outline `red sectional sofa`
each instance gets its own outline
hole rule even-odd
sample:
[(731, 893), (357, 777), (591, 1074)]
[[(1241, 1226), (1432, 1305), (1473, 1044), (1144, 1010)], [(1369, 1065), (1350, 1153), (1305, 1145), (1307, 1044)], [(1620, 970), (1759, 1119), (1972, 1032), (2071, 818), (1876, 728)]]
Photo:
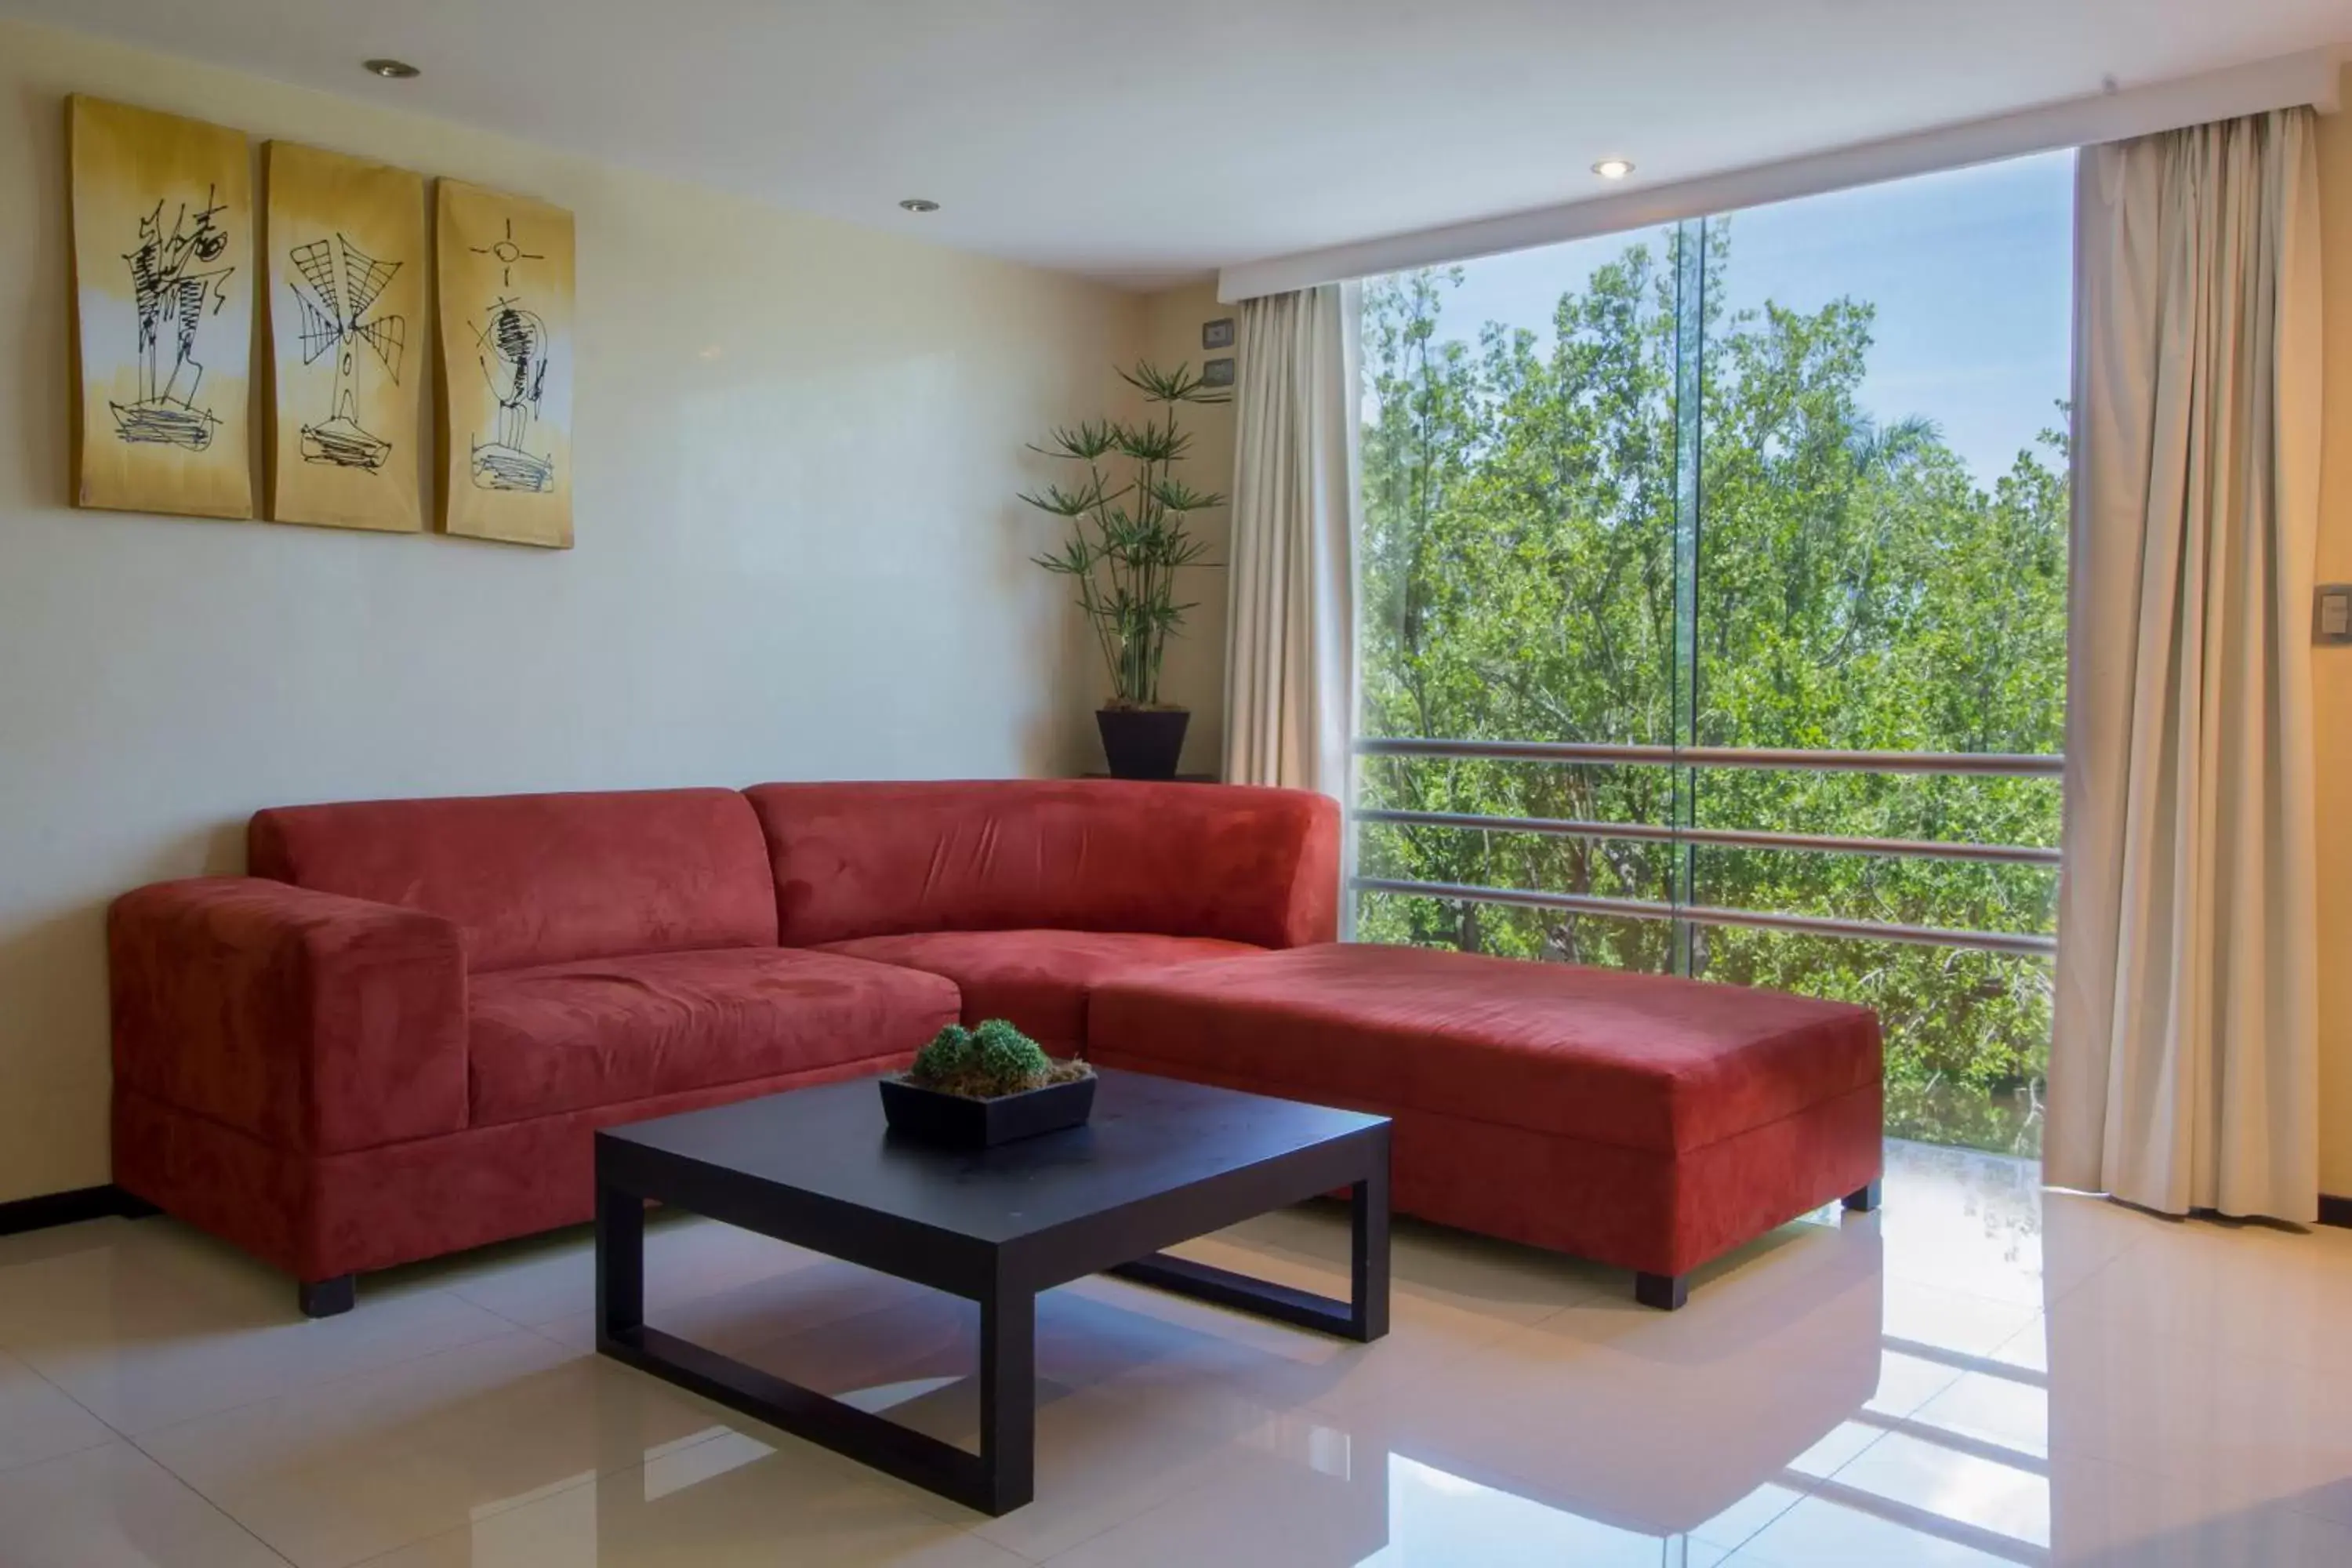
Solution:
[(312, 1314), (347, 1309), (353, 1274), (583, 1220), (591, 1215), (594, 1128), (898, 1067), (946, 1022), (1007, 1015), (1062, 1051), (1079, 1042), (1087, 989), (1107, 979), (1176, 963), (1332, 939), (1336, 927), (1338, 807), (1307, 793), (1141, 783), (1002, 783), (842, 784), (380, 802), (263, 810), (248, 825), (249, 877), (169, 881), (125, 894), (110, 911), (114, 1173), (120, 1187), (292, 1273)]
[(167, 882), (125, 894), (110, 910), (115, 1177), (120, 1187), (294, 1274), (306, 1312), (347, 1310), (355, 1274), (590, 1217), (593, 1129), (898, 1067), (944, 1023), (1006, 1016), (1054, 1049), (1119, 1066), (1391, 1115), (1395, 1121), (1393, 1196), (1400, 1211), (1631, 1268), (1642, 1300), (1678, 1307), (1691, 1268), (1833, 1198), (1867, 1207), (1881, 1167), (1879, 1030), (1867, 1010), (1726, 986), (1422, 950), (1336, 945), (1339, 821), (1335, 803), (1304, 792), (1108, 782), (857, 784), (363, 803), (261, 811), (248, 826), (249, 876)]

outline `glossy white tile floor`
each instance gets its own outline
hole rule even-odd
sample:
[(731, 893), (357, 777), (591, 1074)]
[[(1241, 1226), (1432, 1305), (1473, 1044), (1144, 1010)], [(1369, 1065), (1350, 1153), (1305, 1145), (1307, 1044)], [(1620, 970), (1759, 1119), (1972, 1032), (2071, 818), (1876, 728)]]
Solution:
[[(1618, 1273), (1425, 1227), (1399, 1226), (1392, 1336), (1356, 1348), (1098, 1280), (1041, 1301), (1038, 1501), (987, 1521), (591, 1354), (589, 1240), (579, 1232), (365, 1279), (355, 1313), (314, 1324), (295, 1318), (289, 1282), (168, 1220), (109, 1221), (0, 1240), (0, 1566), (621, 1568), (640, 1564), (1172, 1565), (1486, 1565), (2352, 1564), (2352, 1232), (2170, 1223), (2095, 1201), (2039, 1193), (2017, 1163), (1895, 1144), (1880, 1215), (1816, 1215), (1705, 1272), (1681, 1314), (1643, 1311)], [(709, 1223), (671, 1216), (649, 1227), (649, 1297), (654, 1321), (953, 1440), (972, 1440), (973, 1313), (961, 1303)], [(1187, 1249), (1233, 1267), (1338, 1293), (1344, 1287), (1344, 1215), (1318, 1208), (1272, 1215)]]

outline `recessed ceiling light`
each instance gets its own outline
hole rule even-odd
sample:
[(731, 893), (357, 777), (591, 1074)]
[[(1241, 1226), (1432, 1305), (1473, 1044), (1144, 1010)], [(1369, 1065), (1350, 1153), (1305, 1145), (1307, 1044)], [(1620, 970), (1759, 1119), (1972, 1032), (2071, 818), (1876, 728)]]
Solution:
[(939, 210), (940, 205), (936, 201), (925, 198), (908, 198), (900, 201), (898, 205), (903, 209), (913, 214), (929, 214)]
[(369, 59), (363, 62), (365, 69), (377, 77), (387, 79), (408, 79), (417, 78), (421, 73), (420, 68), (414, 65), (395, 58), (380, 58)]
[(1613, 157), (1603, 159), (1591, 164), (1592, 172), (1605, 180), (1616, 181), (1624, 179), (1633, 172), (1635, 166), (1631, 161), (1622, 158)]

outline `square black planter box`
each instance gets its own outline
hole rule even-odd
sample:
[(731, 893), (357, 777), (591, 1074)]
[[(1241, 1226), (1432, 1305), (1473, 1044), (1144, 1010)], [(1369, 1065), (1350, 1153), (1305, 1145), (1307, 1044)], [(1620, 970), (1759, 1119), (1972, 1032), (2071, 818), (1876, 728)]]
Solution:
[(989, 1100), (976, 1100), (917, 1086), (894, 1077), (878, 1080), (887, 1123), (894, 1134), (947, 1148), (981, 1149), (1084, 1124), (1090, 1114), (1097, 1080), (1091, 1072), (1082, 1079)]

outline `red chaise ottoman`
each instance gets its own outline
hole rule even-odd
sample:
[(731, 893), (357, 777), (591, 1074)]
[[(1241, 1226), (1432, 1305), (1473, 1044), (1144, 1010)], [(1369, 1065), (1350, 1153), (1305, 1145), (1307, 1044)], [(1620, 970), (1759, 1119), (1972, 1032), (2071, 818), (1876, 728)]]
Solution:
[(1403, 947), (1335, 943), (1170, 969), (1099, 985), (1089, 999), (1088, 1053), (1098, 1063), (1383, 1114), (1393, 1118), (1392, 1202), (1398, 1212), (1631, 1268), (1645, 1305), (1680, 1307), (1694, 1267), (1841, 1196), (1851, 1209), (1874, 1207), (1882, 1163), (1882, 1043), (1875, 1014), (1860, 1006), (1667, 977)]

